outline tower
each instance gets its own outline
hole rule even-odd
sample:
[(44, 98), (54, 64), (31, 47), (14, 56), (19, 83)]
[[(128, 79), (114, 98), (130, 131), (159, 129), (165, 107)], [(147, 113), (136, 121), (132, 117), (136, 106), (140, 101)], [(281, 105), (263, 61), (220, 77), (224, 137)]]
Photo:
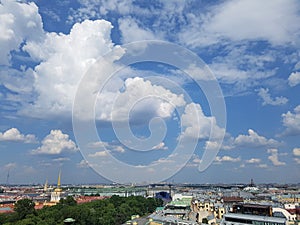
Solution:
[(46, 180), (43, 191), (45, 192), (43, 193), (46, 193), (48, 189), (48, 179), (46, 179)]
[(58, 178), (57, 187), (57, 189), (56, 187), (52, 193), (51, 191), (51, 197), (50, 202), (58, 203), (60, 201), (62, 192), (61, 185), (61, 170), (60, 170)]

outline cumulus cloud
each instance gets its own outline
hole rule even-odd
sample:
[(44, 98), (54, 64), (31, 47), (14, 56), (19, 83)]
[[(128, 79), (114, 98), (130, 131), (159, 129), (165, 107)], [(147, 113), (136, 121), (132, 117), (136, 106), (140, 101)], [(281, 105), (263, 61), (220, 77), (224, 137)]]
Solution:
[(273, 139), (267, 139), (266, 137), (262, 136), (261, 136), (253, 130), (251, 129), (248, 130), (248, 135), (243, 135), (241, 134), (237, 136), (234, 140), (234, 141), (233, 145), (236, 147), (271, 147), (273, 146), (274, 147), (279, 145), (281, 144), (277, 141)]
[(178, 95), (165, 88), (162, 86), (152, 84), (150, 81), (139, 77), (125, 79), (124, 85), (124, 90), (115, 93), (115, 102), (105, 102), (109, 105), (103, 105), (102, 103), (107, 96), (105, 94), (98, 99), (98, 104), (96, 110), (99, 106), (99, 111), (97, 118), (102, 120), (115, 121), (125, 121), (129, 120), (128, 115), (137, 120), (146, 121), (154, 117), (167, 118), (171, 116), (174, 111), (176, 107), (183, 107), (186, 103), (183, 94)]
[(237, 162), (241, 161), (241, 158), (239, 157), (235, 158), (230, 156), (221, 156), (223, 157), (217, 156), (215, 159), (215, 160), (217, 163), (228, 162)]
[(293, 155), (296, 156), (300, 156), (300, 148), (294, 148), (293, 151)]
[(38, 8), (34, 2), (27, 3), (15, 1), (5, 0), (0, 2), (0, 34), (1, 32), (0, 41), (0, 65), (9, 65), (11, 57), (11, 51), (19, 49), (24, 40), (40, 40), (43, 36), (42, 19), (38, 12)]
[(42, 145), (36, 149), (32, 150), (32, 154), (39, 154), (54, 155), (58, 155), (64, 152), (74, 152), (78, 151), (78, 148), (77, 148), (75, 143), (70, 139), (69, 140), (69, 135), (65, 134), (60, 130), (51, 130), (50, 134), (45, 137), (42, 141)]
[(279, 161), (278, 154), (279, 156), (278, 151), (278, 149), (274, 149), (275, 148), (271, 149), (268, 149), (267, 152), (268, 153), (270, 154), (268, 158), (272, 163), (275, 166), (282, 166), (286, 164), (287, 163)]
[(300, 133), (300, 105), (298, 105), (298, 106), (294, 108), (294, 113), (289, 111), (286, 113), (282, 114), (283, 124), (286, 128), (286, 129), (283, 134), (286, 135), (299, 135)]
[(195, 103), (191, 103), (187, 105), (186, 105), (184, 113), (182, 116), (181, 120), (182, 122), (182, 126), (185, 128), (182, 134), (181, 134), (183, 138), (190, 138), (188, 137), (196, 138), (200, 140), (211, 138), (211, 140), (214, 140), (222, 138), (224, 136), (225, 132), (224, 128), (220, 128), (217, 124), (215, 117), (213, 117), (205, 116), (200, 105)]
[[(42, 116), (46, 117), (50, 115), (71, 115), (72, 105), (79, 81), (88, 69), (98, 58), (114, 48), (113, 44), (110, 37), (110, 33), (112, 26), (109, 22), (102, 20), (91, 21), (87, 20), (83, 22), (74, 24), (69, 34), (46, 33), (43, 41), (32, 41), (28, 40), (22, 49), (28, 52), (32, 58), (41, 62), (34, 69), (35, 80), (34, 83), (34, 90), (38, 97), (30, 104), (22, 110), (22, 113), (31, 116)], [(87, 88), (93, 88), (93, 86)]]
[(35, 135), (31, 134), (26, 134), (28, 135), (21, 134), (19, 130), (16, 128), (11, 128), (2, 133), (0, 131), (0, 141), (14, 141), (28, 143), (34, 143), (36, 142), (36, 138)]
[(292, 72), (288, 78), (288, 82), (291, 87), (293, 87), (299, 84), (300, 84), (300, 72), (296, 71), (298, 72)]
[(274, 106), (286, 104), (288, 101), (288, 99), (284, 97), (281, 96), (279, 97), (272, 98), (269, 92), (269, 90), (268, 88), (264, 89), (265, 88), (261, 88), (258, 90), (258, 94), (262, 99), (263, 100), (262, 105), (272, 105)]

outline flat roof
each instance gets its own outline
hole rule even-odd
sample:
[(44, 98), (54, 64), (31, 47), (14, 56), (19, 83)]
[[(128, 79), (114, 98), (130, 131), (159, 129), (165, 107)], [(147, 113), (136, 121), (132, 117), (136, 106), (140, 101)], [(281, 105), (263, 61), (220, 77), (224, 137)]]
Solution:
[(225, 220), (226, 218), (227, 217), (241, 219), (254, 220), (259, 221), (272, 222), (281, 223), (285, 223), (286, 219), (277, 217), (260, 216), (256, 215), (248, 214), (232, 213), (228, 213), (224, 215)]

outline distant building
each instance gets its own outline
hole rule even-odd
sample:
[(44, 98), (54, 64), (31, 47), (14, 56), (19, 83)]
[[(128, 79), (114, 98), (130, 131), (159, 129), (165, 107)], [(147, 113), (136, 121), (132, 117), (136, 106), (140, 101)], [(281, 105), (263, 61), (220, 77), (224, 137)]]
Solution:
[(207, 220), (208, 225), (209, 224), (214, 224), (218, 222), (216, 221), (222, 219), (224, 214), (225, 214), (225, 209), (224, 205), (220, 202), (215, 202), (209, 199), (199, 199), (193, 198), (193, 200), (191, 202), (191, 208), (193, 212), (197, 214), (196, 219), (197, 217), (197, 222), (201, 223), (203, 220)]
[(286, 225), (286, 219), (282, 218), (265, 216), (255, 215), (248, 214), (234, 213), (228, 213), (226, 214), (225, 214), (223, 219), (220, 224), (221, 225), (247, 225), (251, 224), (254, 225)]
[(58, 179), (57, 186), (51, 193), (51, 195), (50, 202), (45, 202), (44, 205), (47, 206), (51, 206), (55, 205), (59, 202), (62, 197), (63, 191), (62, 193), (61, 184), (61, 170), (59, 173)]
[(61, 184), (61, 170), (59, 173), (57, 185), (57, 189), (56, 187), (52, 193), (51, 191), (51, 197), (50, 202), (58, 203), (60, 201), (62, 193)]

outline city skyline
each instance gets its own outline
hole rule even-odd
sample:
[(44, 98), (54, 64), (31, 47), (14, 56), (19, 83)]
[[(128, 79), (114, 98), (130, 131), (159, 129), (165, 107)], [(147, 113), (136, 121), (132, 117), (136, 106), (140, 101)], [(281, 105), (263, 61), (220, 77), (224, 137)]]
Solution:
[[(67, 184), (90, 183), (109, 183), (124, 179), (125, 183), (151, 182), (156, 176), (168, 182), (183, 183), (249, 183), (251, 177), (257, 183), (299, 183), (300, 149), (300, 50), (300, 3), (295, 0), (286, 1), (232, 0), (211, 2), (199, 1), (164, 1), (156, 0), (148, 2), (126, 0), (104, 1), (58, 1), (48, 2), (36, 0), (32, 1), (1, 1), (0, 6), (0, 50), (0, 184), (44, 183), (47, 178), (51, 184), (56, 182), (58, 171), (62, 169), (62, 180)], [(95, 123), (96, 139), (86, 120)], [(131, 172), (125, 165), (131, 165), (142, 172)], [(153, 56), (147, 55), (137, 55), (148, 51), (147, 47), (154, 52)], [(200, 172), (197, 168), (207, 162), (207, 168)], [(133, 55), (144, 56), (145, 60), (137, 61)], [(177, 53), (182, 58), (171, 63)], [(204, 153), (211, 154), (205, 161), (202, 157)], [(110, 157), (117, 159), (115, 165)]]

